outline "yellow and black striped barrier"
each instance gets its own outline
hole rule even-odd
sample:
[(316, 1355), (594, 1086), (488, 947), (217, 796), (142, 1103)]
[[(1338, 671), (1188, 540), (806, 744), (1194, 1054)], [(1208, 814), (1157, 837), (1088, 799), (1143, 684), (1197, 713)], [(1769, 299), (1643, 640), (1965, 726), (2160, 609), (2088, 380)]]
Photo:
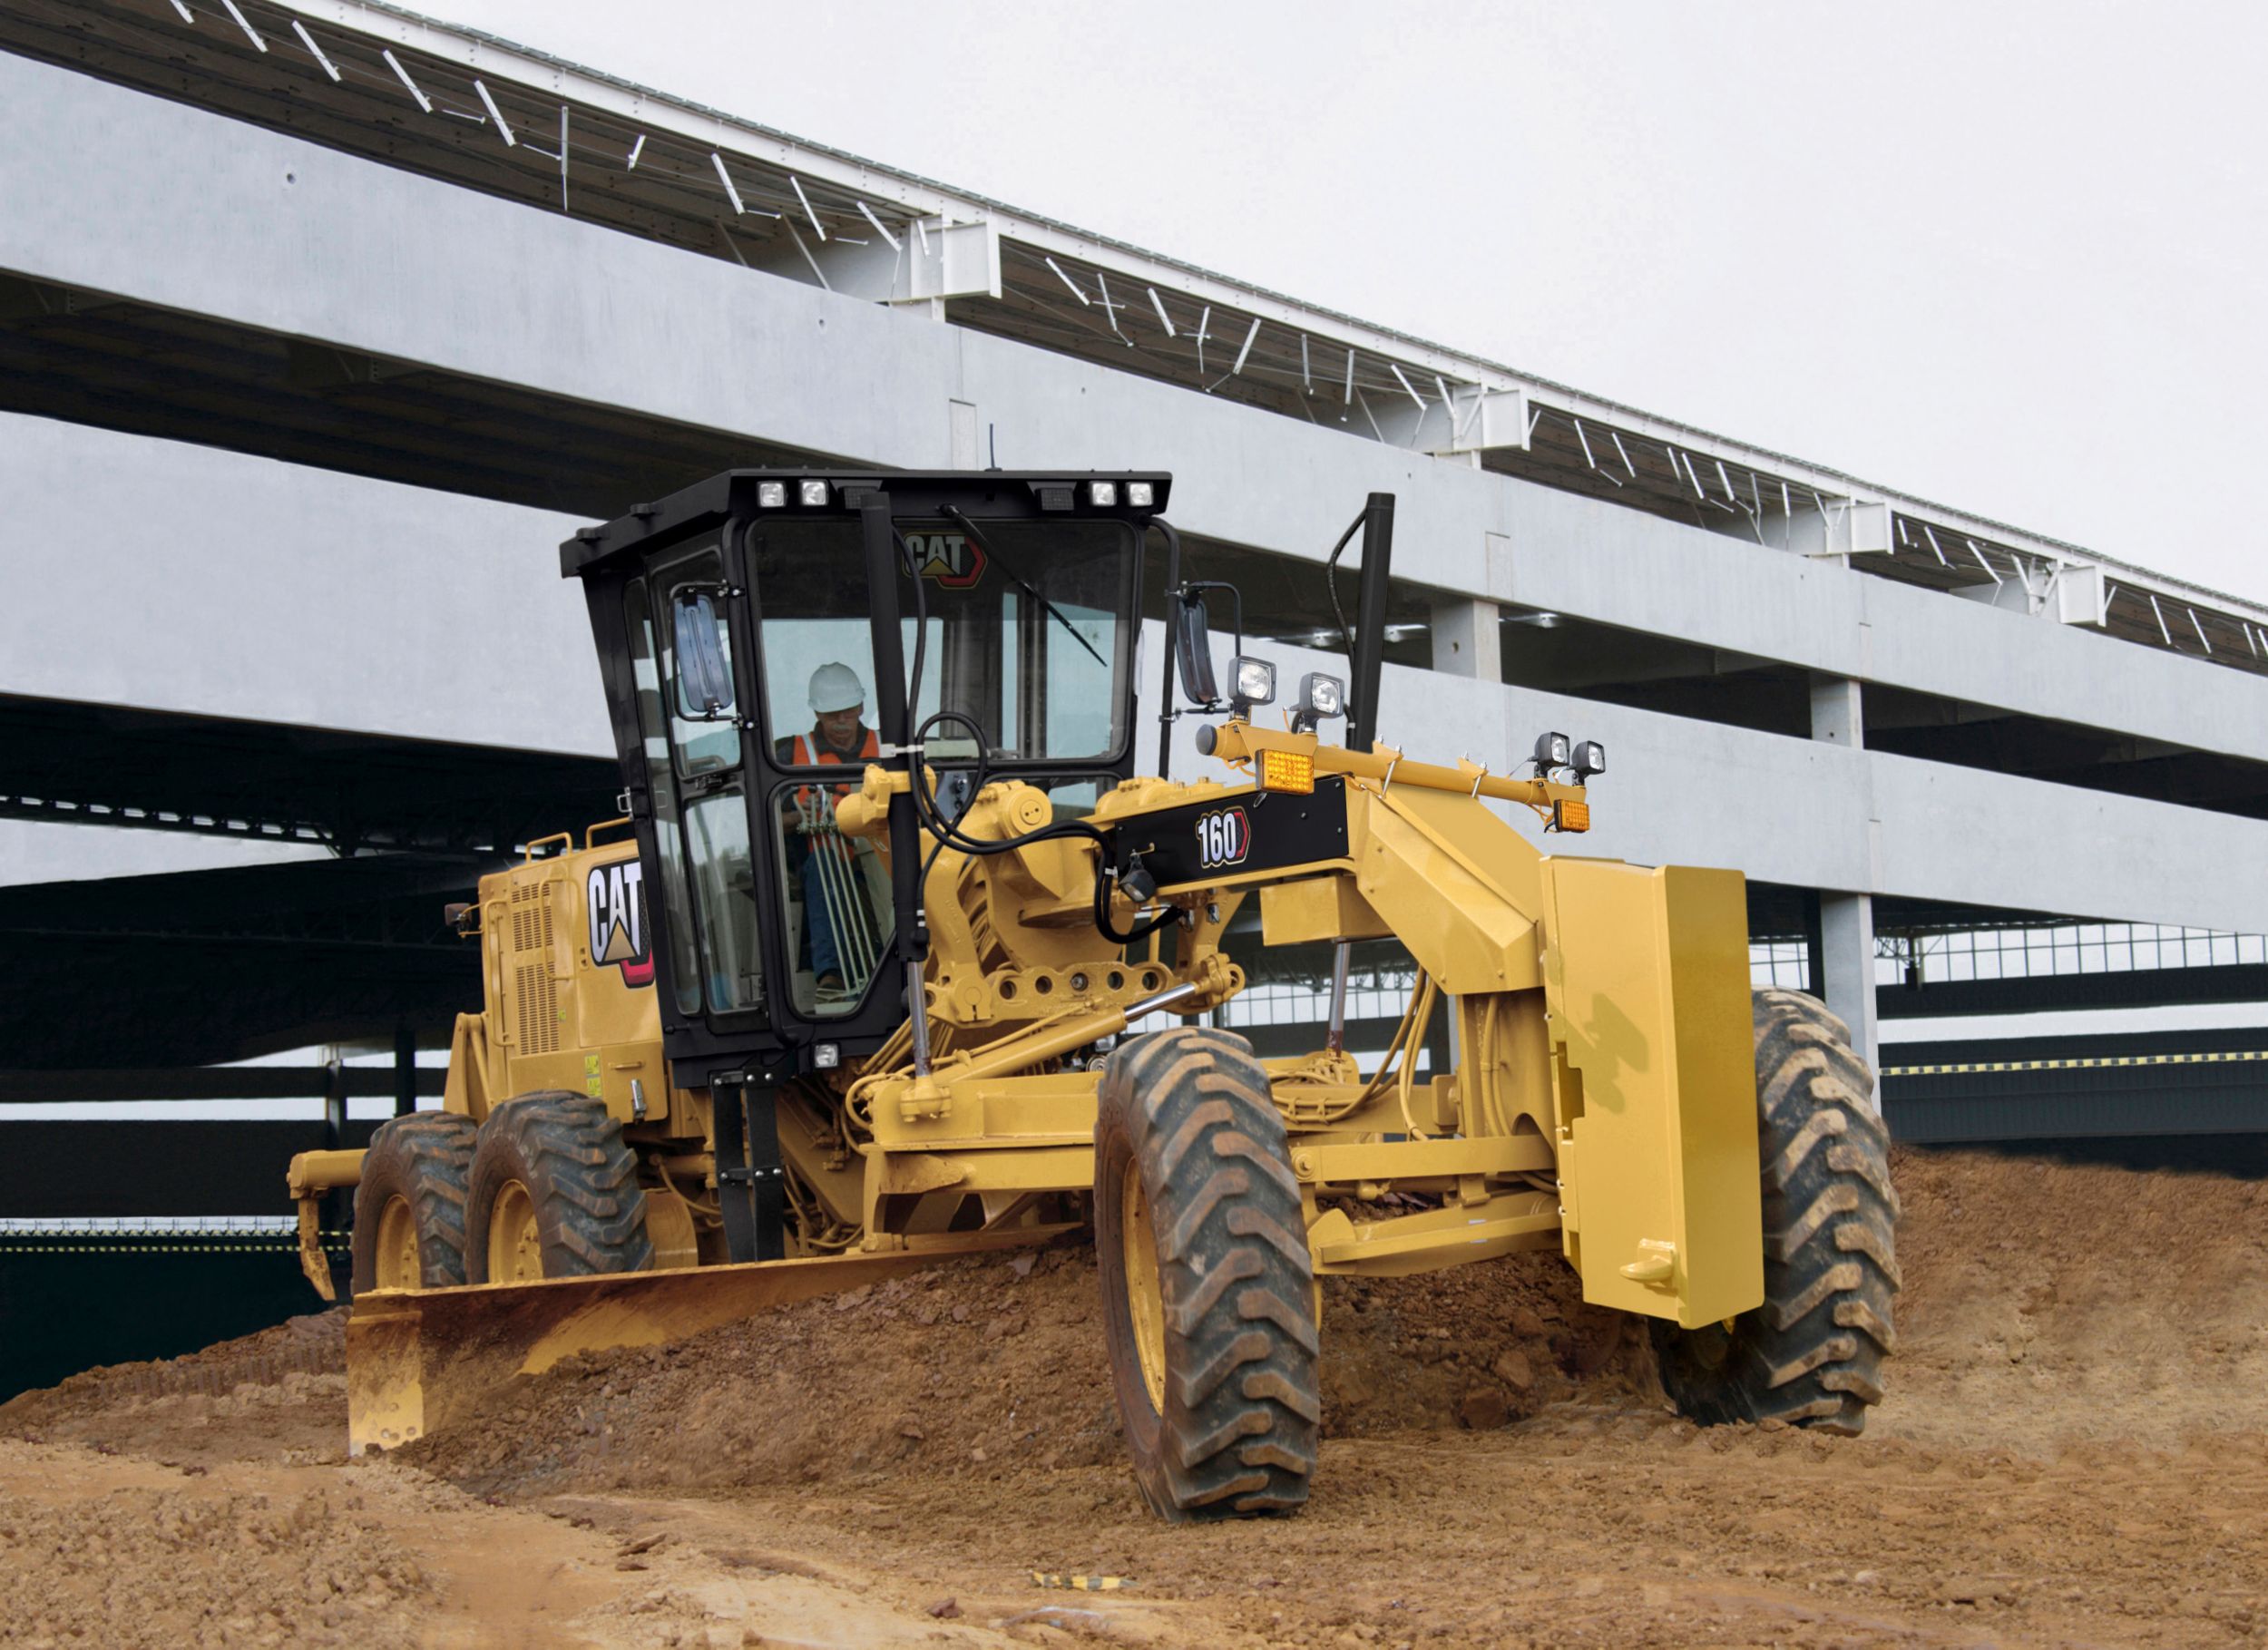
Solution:
[(2071, 1070), (2188, 1064), (2204, 1064), (2268, 1060), (2268, 1050), (2152, 1054), (2058, 1059), (1884, 1067), (1878, 1075), (1883, 1079), (1930, 1076), (2058, 1070)]
[[(21, 1218), (0, 1221), (0, 1255), (201, 1255), (298, 1254), (297, 1235), (272, 1223), (238, 1226), (220, 1222), (123, 1217), (40, 1220)], [(322, 1247), (330, 1254), (345, 1255), (350, 1247), (350, 1233), (343, 1229), (322, 1233)], [(288, 1217), (281, 1217), (284, 1228), (288, 1228)]]

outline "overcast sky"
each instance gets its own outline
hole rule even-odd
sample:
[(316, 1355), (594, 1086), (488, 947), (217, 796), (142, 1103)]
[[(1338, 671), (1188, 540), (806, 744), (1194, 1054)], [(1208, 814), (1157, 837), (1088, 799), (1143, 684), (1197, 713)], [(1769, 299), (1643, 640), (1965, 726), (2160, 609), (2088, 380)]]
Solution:
[(2262, 267), (2268, 251), (2268, 6), (2049, 3), (1860, 5), (1199, 4), (972, 5), (877, 0), (843, 6), (708, 0), (422, 0), (441, 15), (789, 132), (1685, 421), (2255, 599), (2268, 599), (2256, 494), (2268, 338)]

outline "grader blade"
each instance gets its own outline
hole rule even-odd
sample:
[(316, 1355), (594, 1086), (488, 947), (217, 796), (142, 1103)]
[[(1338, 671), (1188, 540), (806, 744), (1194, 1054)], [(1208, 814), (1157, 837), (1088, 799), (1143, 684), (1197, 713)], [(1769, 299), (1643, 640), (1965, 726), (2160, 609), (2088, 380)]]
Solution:
[(347, 1328), (350, 1455), (391, 1449), (446, 1427), (477, 1410), (483, 1399), (516, 1377), (538, 1375), (574, 1353), (665, 1344), (784, 1305), (896, 1276), (959, 1254), (1023, 1245), (1041, 1235), (1028, 1228), (1008, 1242), (960, 1234), (951, 1245), (836, 1257), (796, 1259), (414, 1291), (374, 1291), (355, 1299)]

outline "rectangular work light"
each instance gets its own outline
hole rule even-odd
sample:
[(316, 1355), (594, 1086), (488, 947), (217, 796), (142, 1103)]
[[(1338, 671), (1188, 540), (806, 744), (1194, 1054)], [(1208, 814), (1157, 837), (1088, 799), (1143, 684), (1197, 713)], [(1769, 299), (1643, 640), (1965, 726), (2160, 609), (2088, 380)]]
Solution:
[(1273, 703), (1276, 691), (1275, 669), (1272, 663), (1255, 657), (1238, 656), (1232, 662), (1233, 699), (1240, 706), (1248, 707)]
[(1300, 708), (1311, 716), (1318, 718), (1336, 717), (1344, 713), (1345, 685), (1340, 679), (1323, 672), (1309, 672), (1303, 678), (1300, 689)]

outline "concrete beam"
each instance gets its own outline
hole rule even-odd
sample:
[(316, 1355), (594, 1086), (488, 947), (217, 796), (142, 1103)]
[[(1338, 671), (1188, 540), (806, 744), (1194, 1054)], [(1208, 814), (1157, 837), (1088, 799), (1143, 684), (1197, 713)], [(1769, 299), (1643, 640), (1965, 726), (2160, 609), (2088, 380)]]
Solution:
[(0, 610), (0, 693), (551, 751), (611, 755), (611, 740), (581, 589), (558, 576), (557, 545), (581, 523), (568, 517), (206, 448), (11, 414), (0, 414), (0, 496), (9, 500), (11, 542), (44, 548), (37, 576), (20, 579)]
[(2268, 679), (2134, 645), (2073, 625), (2058, 625), (1729, 539), (1569, 495), (1543, 494), (1520, 501), (1527, 523), (1510, 557), (1501, 600), (1634, 630), (1669, 634), (1842, 678), (1883, 682), (1997, 708), (2165, 739), (2185, 747), (2254, 760), (2268, 760)]
[[(883, 465), (936, 468), (951, 462), (951, 402), (973, 405), (1012, 468), (1146, 465), (1177, 472), (1176, 519), (1203, 536), (1320, 560), (1366, 492), (1397, 493), (1397, 573), (1415, 582), (1480, 591), (1483, 532), (1507, 531), (1512, 482), (1323, 426), (1308, 425), (850, 297), (516, 205), (24, 59), (0, 54), (0, 142), (50, 163), (0, 171), (0, 269), (367, 353)], [(573, 279), (530, 279), (543, 269), (573, 269)]]

